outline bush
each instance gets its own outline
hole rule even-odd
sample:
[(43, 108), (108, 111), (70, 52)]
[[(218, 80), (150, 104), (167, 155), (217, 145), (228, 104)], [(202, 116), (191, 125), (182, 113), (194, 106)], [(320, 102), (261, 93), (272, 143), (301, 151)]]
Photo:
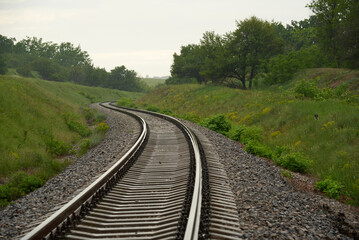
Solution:
[(136, 104), (134, 102), (131, 98), (121, 98), (121, 99), (117, 101), (117, 105), (119, 106), (131, 108), (137, 108)]
[(85, 154), (85, 152), (86, 154), (91, 145), (91, 143), (90, 139), (86, 139), (88, 138), (84, 139), (83, 139), (79, 145), (79, 150), (78, 155), (81, 156)]
[(275, 160), (281, 157), (282, 155), (287, 154), (291, 151), (290, 150), (288, 147), (284, 146), (276, 146), (272, 154), (272, 156), (274, 159)]
[(58, 156), (64, 155), (68, 153), (71, 147), (70, 145), (66, 144), (63, 142), (54, 138), (53, 136), (50, 136), (45, 139), (46, 150), (53, 155)]
[(302, 80), (295, 86), (294, 91), (297, 97), (301, 97), (301, 96), (314, 99), (316, 97), (320, 90), (317, 87), (314, 82), (310, 82)]
[(0, 206), (2, 207), (6, 206), (12, 201), (30, 192), (31, 192), (40, 187), (45, 183), (45, 181), (38, 177), (33, 175), (29, 175), (29, 177), (25, 172), (21, 171), (17, 173), (10, 179), (10, 180), (8, 184), (1, 185), (0, 188)]
[(28, 175), (26, 173), (21, 171), (21, 172), (16, 173), (12, 178), (10, 184), (11, 186), (19, 188), (20, 190), (26, 194), (35, 190), (40, 187), (44, 184), (44, 181), (38, 177), (33, 175), (26, 176)]
[(168, 109), (163, 109), (165, 110), (160, 110), (160, 113), (167, 115), (173, 116), (174, 115), (172, 111)]
[(102, 113), (98, 112), (95, 112), (94, 116), (95, 122), (99, 123), (105, 120), (106, 119), (106, 115)]
[(231, 128), (232, 127), (231, 124), (224, 114), (219, 114), (212, 117), (205, 119), (199, 123), (201, 125), (219, 133), (226, 135)]
[(63, 116), (65, 120), (65, 122), (69, 129), (73, 131), (78, 133), (81, 137), (88, 137), (90, 134), (91, 136), (91, 130), (86, 126), (80, 122), (75, 120), (73, 114), (69, 113), (64, 113)]
[(289, 170), (296, 172), (304, 173), (307, 172), (312, 162), (307, 157), (302, 154), (298, 152), (293, 152), (291, 153), (283, 154), (279, 157), (275, 159), (274, 160), (276, 164)]
[(272, 152), (270, 148), (262, 144), (257, 141), (252, 140), (248, 142), (245, 149), (248, 153), (255, 154), (253, 155), (269, 158), (273, 157), (272, 156)]
[(105, 133), (109, 130), (109, 126), (105, 123), (99, 123), (98, 125), (97, 123), (96, 130), (98, 132)]
[(186, 113), (180, 117), (186, 120), (191, 121), (191, 122), (199, 124), (201, 121), (200, 115), (199, 117), (198, 115), (191, 113)]
[(327, 196), (331, 198), (338, 199), (342, 188), (344, 186), (337, 181), (330, 179), (332, 178), (327, 178), (323, 181), (320, 181), (315, 184), (316, 188), (323, 192)]
[(253, 126), (249, 127), (242, 125), (238, 125), (230, 132), (229, 137), (234, 140), (236, 141), (240, 141), (244, 144), (246, 144), (251, 141), (260, 141), (263, 131), (263, 129), (259, 127)]
[(147, 107), (146, 110), (154, 112), (160, 112), (160, 110), (157, 106), (151, 105)]

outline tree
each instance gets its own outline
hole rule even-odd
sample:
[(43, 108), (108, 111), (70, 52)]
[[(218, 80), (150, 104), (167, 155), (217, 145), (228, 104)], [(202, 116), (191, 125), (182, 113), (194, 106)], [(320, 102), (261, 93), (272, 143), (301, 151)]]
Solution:
[(104, 68), (95, 68), (91, 65), (86, 65), (84, 68), (85, 73), (86, 77), (85, 76), (86, 82), (85, 80), (85, 85), (94, 86), (106, 86), (107, 82), (108, 82), (109, 74)]
[(251, 17), (250, 19), (246, 19), (237, 23), (237, 28), (233, 34), (228, 36), (229, 40), (229, 46), (233, 53), (233, 56), (229, 59), (228, 63), (230, 71), (230, 76), (235, 78), (241, 81), (243, 89), (246, 89), (246, 81), (248, 80), (249, 84), (249, 88), (251, 88), (253, 79), (256, 76), (263, 61), (267, 61), (271, 57), (282, 52), (283, 46), (283, 41), (276, 34), (274, 26), (268, 22), (261, 20), (256, 17)]
[(11, 53), (13, 51), (14, 43), (17, 40), (14, 38), (9, 38), (0, 34), (0, 53)]
[(53, 74), (59, 73), (58, 72), (60, 71), (60, 67), (55, 63), (49, 59), (44, 57), (40, 57), (42, 58), (39, 58), (32, 63), (32, 67), (34, 71), (35, 69), (40, 74), (42, 78), (49, 80), (54, 80), (58, 81), (59, 80), (57, 76)]
[(0, 56), (0, 74), (6, 74), (7, 70), (7, 68), (5, 60), (3, 56), (1, 54)]
[(317, 33), (322, 49), (328, 52), (332, 60), (335, 64), (335, 66), (339, 68), (341, 64), (341, 60), (340, 53), (342, 52), (340, 44), (341, 33), (340, 32), (340, 25), (343, 20), (344, 0), (314, 0), (307, 6), (314, 12), (318, 20)]
[(218, 35), (213, 32), (205, 32), (200, 42), (201, 43), (200, 47), (202, 50), (203, 62), (200, 67), (200, 71), (199, 74), (206, 80), (205, 82), (211, 81), (212, 83), (219, 84), (223, 84), (224, 80), (227, 75), (227, 60), (230, 56), (227, 54), (226, 47), (226, 43), (225, 39)]
[(65, 42), (60, 44), (57, 48), (57, 49), (56, 53), (54, 57), (54, 60), (63, 66), (68, 67), (80, 65), (84, 66), (85, 64), (91, 65), (91, 59), (89, 58), (89, 54), (85, 51), (81, 50), (80, 46), (74, 47), (73, 43), (67, 42)]
[(344, 59), (347, 63), (347, 67), (359, 69), (359, 11), (359, 0), (345, 0), (345, 20), (343, 21), (342, 32), (342, 40), (341, 42), (343, 46), (343, 55)]
[(182, 46), (181, 49), (180, 55), (175, 53), (173, 56), (174, 59), (171, 68), (171, 74), (174, 78), (173, 80), (177, 79), (180, 83), (182, 78), (187, 79), (196, 78), (200, 85), (203, 81), (206, 85), (207, 81), (203, 76), (200, 75), (201, 66), (204, 62), (204, 58), (201, 47), (199, 45), (191, 44), (186, 46)]
[(132, 70), (127, 70), (125, 66), (121, 65), (123, 66), (117, 67), (116, 67), (112, 70), (111, 71), (109, 78), (109, 87), (122, 90), (129, 91), (138, 92), (142, 90), (141, 87), (140, 81), (138, 77), (136, 72)]

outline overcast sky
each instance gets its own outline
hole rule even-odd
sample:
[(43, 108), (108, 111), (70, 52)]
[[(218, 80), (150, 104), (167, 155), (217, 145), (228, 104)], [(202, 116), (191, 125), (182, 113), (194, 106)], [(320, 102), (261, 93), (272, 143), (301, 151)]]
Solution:
[(255, 16), (268, 21), (278, 21), (286, 24), (293, 20), (302, 20), (311, 16), (311, 12), (306, 6), (311, 0), (0, 0), (0, 34), (20, 40), (28, 36), (41, 38), (45, 41), (51, 41), (55, 43), (70, 42), (88, 52), (96, 67), (104, 67), (109, 71), (116, 66), (124, 65), (129, 69), (134, 70), (142, 76), (162, 76), (169, 75), (173, 52), (179, 52), (181, 46), (193, 43), (198, 43), (205, 31), (214, 31), (220, 35), (236, 29), (235, 21)]

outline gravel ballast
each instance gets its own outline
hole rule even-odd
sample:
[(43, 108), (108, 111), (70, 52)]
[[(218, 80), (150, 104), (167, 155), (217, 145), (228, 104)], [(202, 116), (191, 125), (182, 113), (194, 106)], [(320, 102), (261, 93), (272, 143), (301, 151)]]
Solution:
[[(238, 143), (227, 138), (222, 135), (184, 120), (186, 125), (196, 129), (208, 138), (217, 152), (227, 174), (229, 183), (235, 196), (240, 222), (241, 230), (245, 239), (359, 239), (358, 231), (359, 227), (359, 217), (358, 208), (351, 207), (334, 200), (330, 199), (312, 191), (308, 191), (304, 188), (299, 188), (292, 184), (290, 180), (282, 176), (280, 168), (272, 164), (269, 160), (254, 156), (245, 152)], [(118, 159), (138, 135), (139, 126), (132, 118), (120, 113), (116, 113), (106, 109), (100, 109), (108, 115), (107, 122), (111, 128), (103, 142), (76, 161), (63, 172), (49, 181), (41, 188), (18, 200), (12, 205), (0, 211), (0, 239), (13, 239), (27, 229), (31, 223), (44, 217), (47, 213), (52, 212), (59, 203), (65, 202), (86, 186), (97, 176), (102, 173)], [(294, 174), (294, 178), (300, 179), (302, 183), (307, 181), (309, 186), (312, 182), (311, 178)], [(101, 108), (97, 104), (95, 108)]]
[[(244, 234), (244, 239), (359, 239), (359, 217), (358, 208), (351, 207), (313, 192), (307, 192), (304, 187), (299, 188), (289, 182), (292, 182), (281, 175), (281, 168), (274, 165), (267, 159), (260, 158), (247, 153), (241, 148), (239, 143), (231, 140), (222, 135), (187, 121), (184, 121), (189, 127), (197, 129), (209, 139), (219, 154), (221, 164), (223, 164), (236, 199), (241, 228)], [(308, 185), (312, 183), (311, 179), (295, 173), (294, 178), (299, 178), (302, 182), (306, 180)]]

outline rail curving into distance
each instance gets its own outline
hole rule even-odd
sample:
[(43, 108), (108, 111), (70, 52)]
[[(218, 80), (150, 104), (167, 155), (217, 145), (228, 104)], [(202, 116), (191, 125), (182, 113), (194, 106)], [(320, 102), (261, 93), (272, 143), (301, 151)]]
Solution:
[[(127, 110), (120, 109), (107, 103), (101, 103), (101, 106), (116, 111), (122, 112), (131, 115), (140, 123), (142, 131), (135, 143), (125, 155), (100, 177), (69, 202), (62, 207), (47, 219), (22, 238), (23, 240), (42, 239), (52, 239), (62, 235), (69, 227), (73, 226), (90, 210), (97, 205), (112, 187), (124, 176), (144, 150), (149, 138), (149, 127), (143, 118)], [(186, 141), (190, 143), (189, 147), (191, 154), (191, 172), (188, 180), (186, 197), (181, 214), (182, 214), (176, 237), (178, 239), (197, 239), (202, 237), (199, 235), (200, 229), (200, 225), (204, 225), (201, 220), (202, 202), (202, 174), (201, 151), (200, 147), (195, 135), (184, 125), (176, 119), (169, 116), (155, 113), (155, 115), (174, 123), (185, 135)], [(141, 111), (148, 113), (148, 111)]]
[[(195, 172), (192, 196), (188, 197), (193, 200), (191, 200), (191, 204), (188, 206), (184, 206), (186, 212), (186, 207), (190, 209), (187, 209), (187, 221), (184, 239), (198, 239), (199, 237), (201, 219), (202, 199), (202, 167), (203, 155), (200, 150), (200, 143), (195, 135), (188, 127), (178, 120), (176, 118), (166, 115), (160, 113), (143, 110), (126, 108), (117, 106), (112, 102), (110, 105), (117, 108), (120, 108), (152, 115), (165, 119), (173, 123), (180, 128), (185, 135), (187, 139), (190, 143), (194, 155), (195, 163)], [(205, 235), (209, 234), (205, 231)], [(208, 221), (208, 217), (206, 220)]]

